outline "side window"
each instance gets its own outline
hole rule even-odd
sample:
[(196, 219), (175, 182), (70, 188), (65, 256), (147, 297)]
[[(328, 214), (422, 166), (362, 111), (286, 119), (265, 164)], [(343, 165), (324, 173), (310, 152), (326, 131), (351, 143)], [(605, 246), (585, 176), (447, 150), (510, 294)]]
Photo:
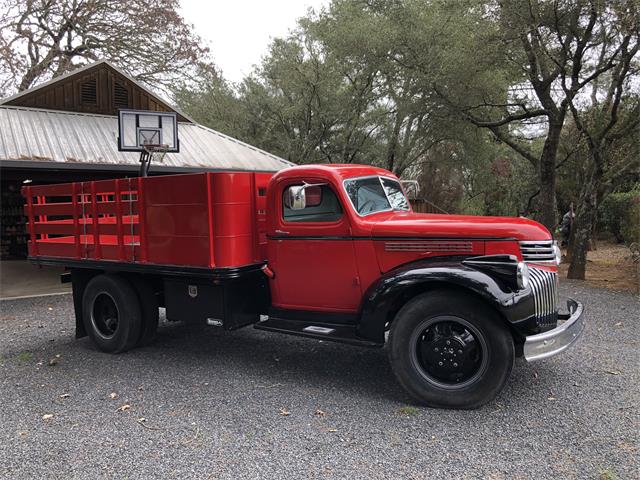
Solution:
[(340, 203), (336, 195), (331, 188), (325, 185), (309, 187), (305, 189), (306, 204), (305, 208), (296, 210), (289, 208), (288, 201), (288, 188), (285, 188), (283, 195), (283, 219), (287, 222), (333, 222), (338, 221), (342, 217), (343, 211)]

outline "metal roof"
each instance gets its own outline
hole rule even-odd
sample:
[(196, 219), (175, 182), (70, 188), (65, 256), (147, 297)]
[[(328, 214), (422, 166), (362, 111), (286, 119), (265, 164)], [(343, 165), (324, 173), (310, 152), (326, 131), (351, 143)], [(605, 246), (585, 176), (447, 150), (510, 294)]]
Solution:
[[(6, 161), (14, 165), (19, 161), (32, 162), (53, 162), (69, 164), (87, 165), (138, 165), (139, 153), (120, 152), (117, 148), (118, 124), (116, 117), (111, 116), (19, 107), (0, 106), (0, 162)], [(294, 165), (288, 161), (199, 124), (178, 123), (180, 153), (167, 153), (162, 166), (204, 169), (230, 169), (276, 171)]]

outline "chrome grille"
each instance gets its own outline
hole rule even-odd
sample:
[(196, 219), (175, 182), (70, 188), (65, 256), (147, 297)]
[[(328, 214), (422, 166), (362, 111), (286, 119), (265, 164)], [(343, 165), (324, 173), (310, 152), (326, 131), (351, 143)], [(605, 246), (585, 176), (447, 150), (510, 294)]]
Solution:
[(546, 240), (542, 241), (519, 241), (520, 248), (523, 259), (525, 262), (534, 263), (553, 263), (555, 266), (555, 255), (552, 240)]
[(533, 295), (534, 301), (535, 314), (538, 325), (543, 326), (555, 326), (557, 322), (558, 308), (559, 299), (558, 298), (558, 281), (556, 273), (536, 268), (530, 268), (530, 283)]

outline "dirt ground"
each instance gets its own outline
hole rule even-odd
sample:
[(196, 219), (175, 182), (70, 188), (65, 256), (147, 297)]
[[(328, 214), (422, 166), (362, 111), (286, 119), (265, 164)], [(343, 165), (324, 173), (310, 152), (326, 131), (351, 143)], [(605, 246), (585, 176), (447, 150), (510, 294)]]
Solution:
[[(600, 241), (597, 245), (597, 249), (589, 252), (586, 274), (586, 280), (589, 285), (596, 287), (606, 288), (619, 291), (628, 291), (636, 293), (640, 293), (640, 282), (639, 275), (638, 260), (634, 263), (630, 250), (623, 244), (618, 244)], [(563, 257), (563, 262), (560, 266), (561, 278), (566, 278), (569, 264), (565, 262)], [(567, 254), (564, 250), (562, 254)]]

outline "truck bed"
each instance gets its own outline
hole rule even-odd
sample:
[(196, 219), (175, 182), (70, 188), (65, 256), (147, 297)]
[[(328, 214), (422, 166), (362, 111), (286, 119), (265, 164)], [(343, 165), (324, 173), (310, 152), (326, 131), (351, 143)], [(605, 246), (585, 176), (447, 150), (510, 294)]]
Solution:
[(30, 236), (28, 247), (30, 259), (43, 262), (80, 265), (98, 262), (115, 262), (140, 265), (164, 265), (209, 268), (237, 268), (262, 262), (266, 257), (266, 188), (272, 174), (249, 172), (209, 172), (193, 174), (121, 179), (23, 187), (22, 192), (26, 200), (25, 208)]

